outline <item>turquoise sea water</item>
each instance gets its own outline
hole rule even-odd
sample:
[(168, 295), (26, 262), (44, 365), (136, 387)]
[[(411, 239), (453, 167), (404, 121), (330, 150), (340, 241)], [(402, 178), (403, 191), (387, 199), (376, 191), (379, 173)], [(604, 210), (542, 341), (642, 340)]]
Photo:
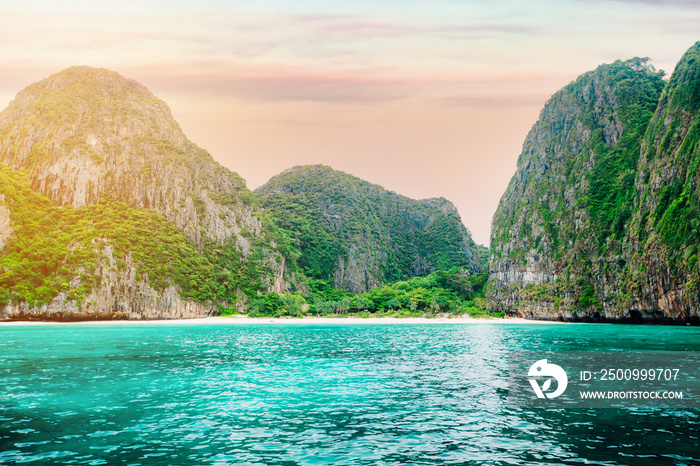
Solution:
[(657, 409), (518, 410), (507, 407), (507, 352), (521, 350), (588, 351), (601, 350), (645, 351), (649, 350), (700, 351), (700, 328), (585, 324), (545, 325), (452, 324), (252, 325), (193, 325), (185, 324), (0, 326), (0, 464), (259, 464), (263, 465), (328, 464), (439, 464), (540, 465), (575, 464), (625, 465), (700, 464), (700, 411)]

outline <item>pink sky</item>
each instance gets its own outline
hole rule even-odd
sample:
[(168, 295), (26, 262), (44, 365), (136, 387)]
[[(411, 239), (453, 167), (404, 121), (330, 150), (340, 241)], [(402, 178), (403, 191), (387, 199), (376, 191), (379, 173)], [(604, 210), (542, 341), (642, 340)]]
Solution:
[(293, 165), (324, 163), (412, 198), (445, 197), (455, 203), (477, 242), (488, 245), (491, 216), (514, 171), (523, 141), (548, 97), (580, 74), (608, 61), (648, 55), (656, 67), (670, 73), (683, 52), (699, 39), (700, 8), (695, 1), (640, 1), (566, 0), (548, 1), (390, 0), (321, 2), (306, 0), (292, 2), (259, 0), (255, 2), (222, 1), (200, 2), (145, 1), (137, 2), (0, 2), (0, 108), (25, 86), (74, 64), (109, 68), (140, 82), (168, 103), (187, 136), (227, 167), (241, 174), (252, 189)]

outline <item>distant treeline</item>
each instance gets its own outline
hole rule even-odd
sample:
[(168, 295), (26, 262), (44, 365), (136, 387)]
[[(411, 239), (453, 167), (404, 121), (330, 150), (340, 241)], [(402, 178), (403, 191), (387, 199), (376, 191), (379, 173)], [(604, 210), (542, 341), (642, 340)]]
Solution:
[[(487, 313), (483, 293), (488, 277), (487, 273), (470, 275), (464, 270), (456, 267), (446, 271), (438, 271), (424, 277), (415, 277), (405, 281), (399, 281), (375, 288), (366, 293), (354, 294), (334, 287), (327, 281), (309, 279), (307, 292), (296, 292), (283, 295), (270, 293), (248, 301), (248, 314), (253, 317), (260, 316), (302, 316), (309, 315), (318, 316), (355, 314), (360, 316), (379, 315), (428, 315), (442, 313), (501, 317), (504, 313)], [(221, 311), (223, 315), (234, 313), (233, 309)]]

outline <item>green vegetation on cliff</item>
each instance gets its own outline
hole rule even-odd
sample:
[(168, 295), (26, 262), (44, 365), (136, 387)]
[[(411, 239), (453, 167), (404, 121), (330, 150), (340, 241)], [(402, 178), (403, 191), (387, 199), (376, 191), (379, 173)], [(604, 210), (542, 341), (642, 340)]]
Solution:
[[(686, 52), (675, 69), (660, 99), (658, 107), (644, 139), (637, 182), (638, 197), (636, 201), (637, 208), (630, 230), (629, 267), (624, 284), (633, 301), (649, 308), (649, 303), (656, 303), (656, 309), (676, 319), (700, 319), (700, 265), (697, 258), (700, 253), (700, 41)], [(655, 285), (648, 289), (649, 275)], [(644, 300), (644, 294), (650, 295)]]
[[(665, 82), (661, 80), (663, 73), (655, 73), (646, 63), (646, 59), (636, 59), (625, 62), (618, 61), (613, 63), (601, 84), (612, 88), (619, 105), (616, 110), (618, 120), (623, 129), (616, 144), (607, 145), (604, 133), (605, 125), (589, 125), (593, 133), (583, 150), (591, 150), (595, 155), (594, 163), (587, 175), (589, 183), (587, 194), (580, 200), (586, 206), (591, 222), (591, 228), (596, 236), (601, 253), (605, 253), (608, 238), (619, 240), (625, 236), (628, 223), (633, 213), (636, 190), (634, 185), (642, 140), (648, 124), (657, 106), (658, 99)], [(595, 114), (595, 107), (590, 104), (581, 110), (590, 116)], [(615, 253), (621, 253), (621, 242), (617, 241)]]
[[(338, 259), (347, 257), (347, 252), (341, 241), (326, 228), (322, 217), (318, 215), (311, 201), (304, 199), (299, 199), (289, 194), (280, 194), (275, 196), (263, 197), (267, 214), (273, 217), (276, 224), (281, 228), (287, 231), (294, 239), (294, 245), (303, 252), (298, 259), (298, 264), (303, 272), (309, 277), (325, 280), (332, 282), (335, 269)], [(353, 228), (350, 224), (347, 228)]]
[(477, 274), (482, 269), (480, 253), (452, 204), (444, 199), (412, 200), (357, 178), (321, 165), (292, 168), (273, 178), (266, 184), (255, 191), (261, 203), (280, 228), (288, 231), (300, 253), (298, 262), (303, 272), (311, 278), (329, 281), (336, 287), (355, 292), (362, 292), (385, 283), (429, 274), (437, 270), (445, 270), (455, 267), (464, 267)]
[[(700, 133), (700, 42), (686, 53), (674, 72), (660, 100), (659, 110), (646, 136), (648, 144), (643, 155), (644, 164), (641, 170), (640, 189), (642, 193), (640, 204), (653, 203), (657, 205), (647, 215), (646, 230), (656, 230), (669, 248), (683, 253), (673, 257), (688, 259), (697, 255), (700, 242), (700, 200), (698, 182), (700, 175), (700, 155), (699, 151)], [(658, 181), (658, 187), (651, 183), (652, 178)], [(689, 264), (689, 269), (694, 269), (695, 263)]]
[[(174, 299), (171, 293), (159, 293), (173, 284), (184, 301), (206, 305), (196, 309), (243, 308), (247, 299), (269, 291), (289, 291), (295, 287), (296, 255), (286, 235), (270, 221), (241, 177), (216, 163), (208, 153), (186, 139), (166, 104), (140, 84), (108, 70), (85, 67), (71, 67), (25, 88), (0, 115), (0, 162), (4, 162), (3, 177), (9, 177), (0, 189), (16, 227), (2, 252), (5, 265), (2, 302), (12, 299), (14, 306), (24, 303), (23, 316), (44, 312), (36, 307), (61, 295), (66, 312), (75, 312), (68, 302), (80, 302), (89, 291), (97, 289), (103, 273), (106, 247), (111, 247), (116, 261), (114, 279), (135, 284), (122, 264), (130, 257), (138, 273), (148, 277), (147, 282), (159, 294), (137, 291), (140, 302)], [(132, 292), (110, 285), (121, 310), (131, 314)], [(102, 302), (101, 315), (109, 315), (111, 304)], [(61, 303), (55, 302), (51, 311), (62, 315)], [(9, 179), (14, 179), (15, 192), (9, 192)], [(163, 317), (167, 317), (167, 305), (162, 305)]]
[[(264, 263), (263, 243), (255, 241), (246, 261), (232, 243), (217, 244), (208, 240), (200, 254), (191, 242), (161, 215), (151, 210), (133, 208), (122, 202), (104, 197), (99, 203), (77, 208), (58, 205), (30, 188), (26, 172), (10, 170), (5, 164), (0, 164), (0, 191), (4, 197), (4, 207), (10, 210), (12, 232), (0, 255), (0, 303), (25, 301), (31, 305), (45, 305), (64, 291), (68, 300), (80, 301), (94, 287), (99, 285), (102, 267), (111, 267), (126, 274), (125, 259), (129, 254), (136, 268), (137, 280), (145, 276), (149, 285), (158, 291), (170, 285), (178, 286), (182, 297), (196, 302), (223, 305), (237, 302), (241, 294), (252, 297), (265, 288), (262, 279), (272, 273)], [(111, 266), (107, 257), (108, 249), (116, 263)]]
[[(663, 85), (662, 72), (657, 72), (641, 58), (599, 66), (595, 71), (584, 74), (554, 95), (542, 110), (539, 121), (533, 126), (518, 162), (518, 172), (511, 182), (494, 217), (492, 236), (492, 254), (502, 254), (502, 245), (509, 241), (511, 229), (515, 227), (521, 240), (526, 240), (528, 246), (537, 243), (539, 252), (543, 252), (542, 243), (547, 242), (559, 260), (567, 254), (572, 242), (576, 242), (583, 229), (576, 224), (575, 217), (585, 211), (588, 218), (585, 235), (592, 238), (604, 250), (608, 238), (620, 239), (631, 216), (635, 191), (634, 182), (642, 135), (656, 107)], [(526, 249), (520, 248), (510, 253), (523, 256)]]
[(271, 273), (262, 262), (262, 249), (255, 247), (246, 262), (232, 245), (220, 245), (208, 242), (200, 254), (186, 237), (157, 212), (129, 207), (125, 203), (105, 198), (97, 204), (75, 208), (56, 204), (30, 187), (26, 172), (10, 170), (6, 165), (0, 163), (0, 185), (4, 197), (2, 205), (10, 211), (12, 232), (0, 255), (0, 304), (22, 301), (38, 306), (48, 303), (64, 291), (67, 299), (80, 301), (95, 287), (99, 286), (102, 268), (125, 272), (127, 255), (131, 257), (139, 281), (143, 278), (157, 291), (174, 284), (183, 298), (201, 303), (218, 304), (223, 315), (237, 311), (225, 307), (226, 302), (235, 303), (241, 292), (248, 298), (248, 312), (253, 315), (339, 315), (364, 312), (410, 314), (443, 313), (484, 315), (482, 299), (486, 274), (473, 275), (456, 268), (377, 287), (366, 293), (355, 294), (332, 287), (324, 280), (307, 280), (307, 291), (282, 294), (266, 291), (261, 279)]
[(0, 117), (0, 318), (71, 319), (71, 312), (85, 318), (172, 318), (172, 304), (191, 316), (208, 315), (213, 309), (225, 314), (244, 311), (265, 315), (281, 312), (322, 314), (367, 311), (454, 312), (477, 312), (485, 275), (473, 275), (483, 269), (484, 247), (476, 247), (453, 205), (444, 199), (412, 200), (324, 166), (294, 168), (272, 179), (259, 195), (267, 213), (241, 177), (216, 163), (208, 153), (187, 140), (165, 104), (140, 84), (108, 70), (74, 66), (23, 89)]
[(618, 61), (585, 74), (555, 94), (547, 103), (524, 144), (516, 172), (494, 215), (491, 249), (491, 278), (487, 295), (492, 306), (529, 316), (553, 319), (609, 319), (686, 321), (698, 318), (697, 268), (700, 216), (698, 189), (700, 156), (698, 152), (700, 84), (699, 42), (686, 53), (668, 82), (643, 59)]

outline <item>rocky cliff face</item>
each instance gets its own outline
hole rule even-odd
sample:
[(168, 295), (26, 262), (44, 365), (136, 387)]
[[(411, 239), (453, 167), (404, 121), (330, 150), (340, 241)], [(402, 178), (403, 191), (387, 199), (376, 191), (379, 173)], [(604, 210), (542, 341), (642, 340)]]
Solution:
[(355, 292), (363, 292), (388, 281), (429, 274), (438, 269), (463, 266), (475, 274), (482, 271), (477, 247), (463, 224), (455, 207), (446, 199), (413, 200), (328, 167), (318, 165), (292, 168), (275, 177), (255, 191), (261, 203), (281, 227), (289, 231), (300, 251), (299, 263), (306, 274), (314, 278), (332, 280), (336, 287)]
[[(525, 141), (516, 172), (501, 200), (492, 224), (490, 278), (487, 295), (493, 307), (527, 317), (556, 320), (661, 321), (687, 322), (697, 319), (697, 304), (691, 304), (688, 291), (680, 292), (691, 276), (669, 272), (680, 255), (691, 257), (695, 250), (690, 246), (683, 252), (670, 250), (654, 232), (650, 214), (656, 207), (655, 192), (665, 191), (674, 181), (687, 178), (694, 159), (697, 165), (697, 146), (686, 154), (685, 169), (678, 167), (675, 152), (684, 145), (698, 111), (677, 104), (669, 117), (668, 103), (680, 89), (697, 88), (699, 80), (682, 66), (684, 78), (678, 79), (678, 68), (667, 86), (659, 74), (641, 58), (602, 66), (582, 76), (553, 96), (545, 106)], [(691, 228), (681, 234), (685, 244), (695, 244)], [(697, 223), (698, 215), (684, 208), (690, 225)], [(665, 127), (674, 126), (676, 133), (669, 135)]]
[[(224, 306), (238, 306), (245, 300), (243, 286), (234, 279), (237, 269), (246, 268), (262, 280), (254, 285), (261, 291), (283, 292), (290, 287), (285, 275), (285, 256), (277, 249), (275, 233), (264, 226), (264, 214), (257, 209), (254, 197), (240, 177), (216, 163), (208, 153), (187, 140), (165, 104), (140, 84), (107, 70), (74, 66), (22, 90), (0, 117), (0, 161), (23, 174), (35, 192), (45, 195), (58, 206), (72, 207), (77, 211), (107, 201), (125, 202), (132, 209), (156, 212), (179, 230), (199, 254), (215, 257), (214, 250), (224, 251), (232, 259), (221, 267), (230, 269), (230, 281), (219, 280), (226, 289), (237, 290), (235, 299), (232, 294)], [(171, 287), (159, 291), (147, 290), (154, 276), (141, 284), (131, 281), (129, 268), (120, 268), (118, 277), (106, 278), (102, 283), (123, 283), (111, 288), (114, 299), (93, 299), (95, 313), (132, 318), (138, 314), (142, 318), (208, 314), (218, 306), (212, 301), (177, 304), (181, 287), (174, 278)], [(39, 316), (65, 304), (59, 315), (93, 315), (76, 301), (71, 303), (55, 298), (50, 306), (21, 303), (21, 293), (15, 295), (8, 316), (21, 312)], [(0, 206), (0, 241), (6, 240), (12, 227), (12, 207)], [(132, 298), (142, 303), (127, 311), (118, 302)], [(123, 290), (141, 288), (139, 297)], [(93, 295), (108, 296), (95, 288)], [(19, 206), (23, 203), (20, 198), (12, 200)], [(7, 278), (6, 288), (15, 282)], [(166, 309), (172, 303), (172, 314)]]
[(262, 231), (261, 223), (255, 216), (250, 194), (241, 178), (215, 162), (208, 153), (187, 140), (165, 104), (140, 84), (111, 71), (86, 67), (72, 67), (32, 85), (22, 91), (0, 115), (0, 160), (15, 169), (28, 169), (32, 187), (62, 205), (82, 206), (96, 203), (105, 195), (124, 201), (134, 207), (155, 209), (199, 245), (204, 237), (220, 242), (235, 240), (244, 250), (248, 248), (248, 241), (241, 233), (243, 228), (258, 237)]
[[(69, 296), (70, 290), (81, 286), (80, 274), (75, 276), (66, 291), (62, 291), (48, 303), (38, 305), (24, 301), (0, 306), (0, 320), (41, 320), (64, 321), (89, 320), (129, 320), (180, 319), (201, 318), (218, 314), (214, 307), (181, 298), (179, 289), (175, 286), (171, 285), (159, 291), (150, 286), (146, 276), (137, 277), (138, 268), (134, 263), (130, 255), (125, 256), (125, 265), (119, 266), (113, 255), (113, 248), (109, 244), (103, 249), (104, 257), (97, 269), (97, 278), (100, 284), (90, 290), (88, 294), (79, 302)], [(84, 268), (79, 273), (87, 272)]]
[(629, 243), (625, 257), (629, 264), (623, 282), (628, 304), (632, 312), (680, 322), (700, 319), (700, 267), (697, 260), (700, 242), (700, 41), (688, 50), (676, 67), (662, 95), (643, 142), (638, 172), (634, 183), (639, 196), (635, 199), (635, 213), (630, 224)]

